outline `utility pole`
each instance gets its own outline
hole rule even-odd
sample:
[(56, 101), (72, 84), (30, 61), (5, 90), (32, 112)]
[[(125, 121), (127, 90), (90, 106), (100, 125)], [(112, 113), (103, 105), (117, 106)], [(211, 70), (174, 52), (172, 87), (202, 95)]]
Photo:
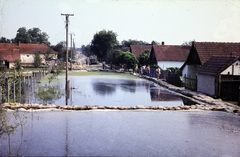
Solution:
[(71, 71), (72, 69), (72, 50), (73, 52), (72, 43), (72, 32), (71, 35)]
[(69, 88), (70, 88), (68, 84), (68, 30), (69, 16), (74, 16), (74, 14), (60, 14), (66, 16), (66, 86), (65, 87), (67, 91)]

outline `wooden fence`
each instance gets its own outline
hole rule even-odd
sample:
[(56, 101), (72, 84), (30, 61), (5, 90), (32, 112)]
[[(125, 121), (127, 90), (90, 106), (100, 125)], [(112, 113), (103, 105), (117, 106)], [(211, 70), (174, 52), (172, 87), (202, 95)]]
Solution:
[(197, 78), (194, 78), (184, 77), (184, 81), (185, 83), (183, 85), (185, 88), (196, 91), (197, 89)]
[(3, 87), (0, 86), (0, 103), (5, 102), (19, 102), (21, 103), (26, 101), (27, 99), (29, 102), (30, 97), (29, 93), (35, 90), (34, 89), (34, 88), (39, 80), (47, 74), (43, 71), (39, 71), (37, 72), (33, 71), (31, 75), (24, 76), (22, 79), (18, 79), (10, 82), (8, 81), (6, 85), (6, 89), (4, 91)]

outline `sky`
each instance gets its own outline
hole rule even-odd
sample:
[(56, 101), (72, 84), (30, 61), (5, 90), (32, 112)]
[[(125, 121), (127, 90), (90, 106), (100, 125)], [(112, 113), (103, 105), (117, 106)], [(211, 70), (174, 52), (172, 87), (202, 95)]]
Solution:
[(53, 45), (66, 40), (65, 17), (60, 14), (75, 14), (69, 17), (69, 33), (72, 33), (76, 47), (80, 47), (84, 45), (90, 44), (93, 38), (94, 34), (102, 30), (112, 31), (117, 34), (117, 40), (120, 42), (128, 39), (145, 41), (151, 43), (152, 40), (160, 42), (164, 41), (166, 45), (180, 45), (186, 42), (194, 40), (200, 42), (240, 42), (240, 0), (0, 0), (0, 37), (5, 37), (9, 39), (15, 38), (17, 31), (20, 27), (25, 27), (29, 29), (36, 27), (49, 35), (49, 42)]

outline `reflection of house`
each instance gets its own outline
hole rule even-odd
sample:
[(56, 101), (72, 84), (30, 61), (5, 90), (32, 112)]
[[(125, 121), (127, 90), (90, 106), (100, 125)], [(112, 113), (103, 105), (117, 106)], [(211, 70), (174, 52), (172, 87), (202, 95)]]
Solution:
[(193, 42), (190, 51), (186, 60), (184, 64), (181, 68), (182, 72), (183, 80), (184, 83), (188, 83), (186, 81), (189, 79), (196, 79), (196, 72), (198, 67), (202, 65), (209, 59), (213, 56), (216, 55), (226, 56), (229, 55), (234, 54), (238, 56), (240, 56), (240, 43), (230, 43), (210, 42)]
[(136, 57), (140, 57), (140, 54), (146, 50), (150, 50), (151, 52), (152, 45), (131, 45), (130, 48), (130, 52), (134, 54)]
[(219, 97), (224, 98), (228, 100), (238, 100), (238, 95), (240, 84), (240, 61), (238, 56), (213, 56), (208, 60), (200, 67), (197, 70), (197, 91), (205, 93), (211, 96)]
[(20, 59), (20, 53), (19, 46), (15, 44), (9, 43), (0, 43), (0, 58), (1, 64), (5, 64), (8, 68), (12, 68), (14, 67), (14, 63), (16, 59)]
[(160, 68), (164, 70), (166, 70), (166, 68), (172, 67), (176, 67), (180, 68), (184, 63), (187, 58), (189, 52), (191, 47), (189, 46), (171, 45), (153, 45), (152, 48), (150, 56), (150, 59), (157, 63)]
[(20, 51), (20, 56), (22, 64), (26, 65), (30, 65), (34, 63), (34, 56), (37, 51), (39, 53), (41, 58), (42, 58), (42, 63), (46, 62), (45, 61), (46, 56), (48, 57), (46, 58), (57, 59), (57, 52), (56, 52), (50, 48), (46, 45), (42, 44), (24, 44), (20, 43), (19, 45)]
[(18, 43), (20, 44), (4, 43), (0, 43), (0, 59), (2, 63), (6, 63), (4, 64), (9, 68), (13, 68), (15, 60), (18, 59), (20, 59), (23, 65), (24, 64), (33, 64), (34, 60), (34, 54), (37, 52), (39, 52), (42, 59), (43, 59), (42, 63), (46, 62), (45, 61), (45, 56), (49, 55), (48, 56), (49, 58), (56, 59), (57, 57), (57, 52), (54, 51), (47, 46), (43, 44), (24, 44)]

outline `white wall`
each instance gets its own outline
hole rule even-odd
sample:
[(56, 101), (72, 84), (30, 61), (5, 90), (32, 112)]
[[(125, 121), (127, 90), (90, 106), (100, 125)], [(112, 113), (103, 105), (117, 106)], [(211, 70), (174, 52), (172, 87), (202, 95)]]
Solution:
[(181, 67), (184, 63), (185, 62), (177, 61), (158, 61), (157, 63), (160, 68), (164, 70), (166, 70), (166, 68), (172, 67), (176, 67), (181, 68)]
[(233, 75), (231, 74), (235, 75), (238, 75), (239, 77), (240, 73), (240, 61), (236, 61), (235, 63), (230, 66), (220, 74), (223, 75)]
[(185, 65), (185, 66), (182, 71), (182, 76), (183, 80), (181, 80), (185, 83), (184, 77), (186, 76), (187, 77), (192, 78), (196, 78), (196, 71), (199, 66), (191, 65)]
[(198, 92), (201, 92), (207, 94), (211, 96), (214, 96), (215, 94), (215, 77), (210, 75), (208, 75), (198, 74), (197, 89)]
[[(24, 63), (34, 63), (34, 58), (35, 54), (20, 54), (21, 62)], [(40, 54), (40, 56), (42, 59), (42, 63), (45, 63), (45, 55), (44, 54)], [(57, 59), (57, 55), (54, 54), (50, 55), (54, 58), (52, 59)]]

